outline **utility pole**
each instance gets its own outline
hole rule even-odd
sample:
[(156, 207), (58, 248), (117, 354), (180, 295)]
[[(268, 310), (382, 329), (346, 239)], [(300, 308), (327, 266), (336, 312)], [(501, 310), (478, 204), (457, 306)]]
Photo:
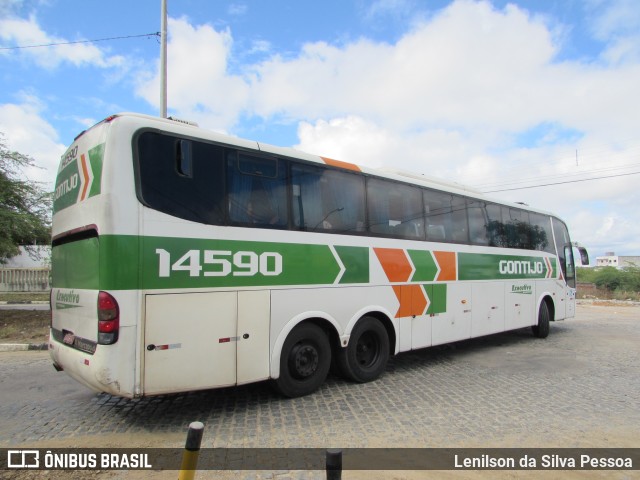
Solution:
[(163, 119), (167, 117), (167, 0), (161, 0), (161, 42), (160, 65), (160, 115)]

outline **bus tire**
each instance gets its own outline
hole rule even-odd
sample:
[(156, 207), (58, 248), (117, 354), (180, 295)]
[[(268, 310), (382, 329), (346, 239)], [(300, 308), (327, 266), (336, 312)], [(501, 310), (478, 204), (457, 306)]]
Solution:
[(275, 381), (275, 387), (282, 395), (292, 398), (307, 395), (318, 389), (326, 379), (331, 363), (331, 349), (327, 334), (318, 326), (311, 323), (305, 323), (296, 327), (290, 332), (283, 345), (280, 360), (280, 376)]
[(350, 336), (349, 345), (338, 352), (338, 363), (343, 376), (356, 382), (363, 383), (375, 380), (385, 371), (389, 357), (389, 339), (387, 331), (380, 321), (374, 317), (364, 316), (355, 326)]
[(550, 325), (550, 315), (549, 308), (547, 302), (543, 300), (540, 305), (538, 317), (538, 321), (537, 325), (532, 326), (532, 331), (534, 335), (539, 338), (545, 338), (549, 335)]

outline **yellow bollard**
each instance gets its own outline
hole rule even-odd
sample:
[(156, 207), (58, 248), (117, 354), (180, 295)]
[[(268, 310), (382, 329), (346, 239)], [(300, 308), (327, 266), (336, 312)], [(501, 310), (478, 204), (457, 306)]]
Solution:
[(204, 427), (203, 422), (192, 422), (189, 426), (180, 472), (179, 476), (179, 480), (193, 480), (195, 475)]

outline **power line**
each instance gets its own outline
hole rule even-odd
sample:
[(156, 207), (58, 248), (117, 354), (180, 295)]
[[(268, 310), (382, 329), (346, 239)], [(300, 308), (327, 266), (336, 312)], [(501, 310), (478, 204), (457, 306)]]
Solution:
[[(502, 165), (503, 180), (499, 182), (492, 179), (493, 175), (482, 176), (474, 178), (474, 182), (471, 184), (480, 189), (502, 186), (508, 183), (521, 183), (522, 169), (522, 165), (531, 166), (531, 159), (527, 158), (517, 161), (512, 161), (507, 165)], [(601, 164), (603, 160), (611, 158), (611, 150), (606, 148), (605, 143), (601, 146), (597, 145), (579, 149), (580, 159), (580, 169), (594, 163)], [(575, 152), (569, 155), (565, 155), (558, 158), (549, 158), (548, 162), (536, 160), (535, 166), (539, 169), (544, 166), (551, 165), (575, 165)], [(627, 147), (614, 153), (623, 153), (627, 155), (631, 155), (640, 151), (640, 146), (636, 145), (632, 147)], [(599, 169), (593, 169), (582, 173), (589, 173), (594, 172)], [(621, 166), (609, 168), (621, 168), (627, 165), (619, 165)], [(541, 178), (530, 180), (543, 180)], [(630, 142), (632, 139), (623, 141)], [(578, 175), (581, 173), (576, 173), (572, 175)], [(512, 176), (510, 172), (514, 172)]]
[(34, 48), (48, 47), (64, 45), (78, 44), (91, 43), (116, 40), (145, 37), (153, 37), (151, 36), (159, 37), (161, 32), (152, 32), (152, 33), (123, 36), (121, 36), (104, 38), (89, 40), (72, 41), (64, 42), (59, 42), (46, 44), (30, 45), (21, 46), (5, 47), (0, 47), (0, 50), (12, 50)]
[[(581, 172), (569, 173), (556, 173), (523, 179), (505, 179), (501, 181), (497, 181), (472, 185), (475, 189), (505, 187), (525, 183), (529, 183), (537, 181), (542, 181), (555, 178), (561, 176), (565, 178), (570, 177), (584, 176), (591, 174), (619, 171), (624, 169), (637, 168), (640, 164), (638, 163), (634, 163), (632, 164), (628, 164), (610, 167), (587, 170)], [(627, 172), (618, 172), (621, 173), (629, 173)]]
[(557, 185), (573, 183), (603, 179), (619, 177), (640, 174), (640, 172), (631, 172), (622, 174), (596, 177), (584, 179), (579, 179), (567, 181), (536, 185), (521, 187), (511, 188), (496, 190), (486, 191), (482, 193), (492, 193), (518, 190), (536, 188)]

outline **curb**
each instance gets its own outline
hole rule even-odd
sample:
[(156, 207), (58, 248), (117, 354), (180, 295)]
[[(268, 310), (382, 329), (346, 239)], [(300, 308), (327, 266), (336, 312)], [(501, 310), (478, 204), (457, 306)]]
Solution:
[(47, 304), (50, 302), (48, 301), (0, 301), (0, 305), (34, 305)]
[(48, 343), (33, 343), (31, 344), (0, 344), (0, 352), (30, 351), (41, 351), (48, 350)]

